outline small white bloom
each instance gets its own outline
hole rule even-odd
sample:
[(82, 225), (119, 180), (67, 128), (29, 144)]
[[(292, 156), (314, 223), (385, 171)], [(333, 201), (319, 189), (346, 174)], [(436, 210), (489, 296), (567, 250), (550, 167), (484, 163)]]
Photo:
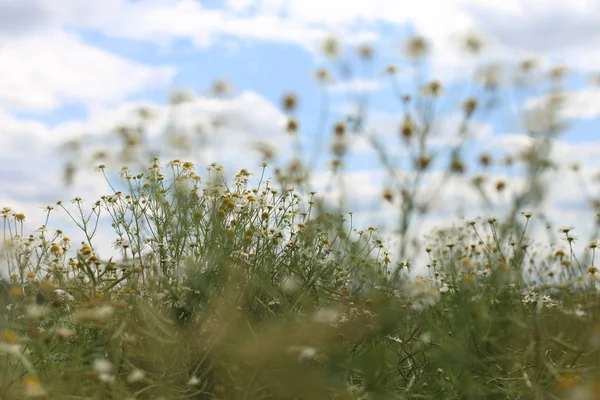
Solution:
[(26, 314), (29, 319), (36, 320), (41, 320), (51, 311), (48, 307), (35, 304), (33, 304), (28, 306), (26, 310)]
[(38, 378), (34, 377), (28, 377), (24, 379), (24, 393), (26, 397), (37, 398), (46, 397), (46, 391), (42, 387)]
[(112, 364), (107, 360), (103, 359), (96, 359), (93, 364), (93, 369), (100, 374), (103, 373), (107, 374), (111, 372), (112, 368)]
[(538, 300), (537, 296), (539, 295), (537, 293), (533, 291), (528, 291), (530, 292), (525, 293), (523, 297), (522, 301), (524, 304), (531, 303), (536, 303)]
[(154, 252), (154, 250), (150, 244), (146, 243), (145, 243), (142, 248), (140, 252), (140, 254), (142, 258), (147, 258), (151, 256)]
[(576, 309), (575, 311), (574, 309), (574, 314), (579, 317), (583, 317), (587, 315), (585, 311), (581, 309)]
[(308, 360), (314, 358), (316, 354), (316, 350), (314, 348), (310, 347), (303, 347), (300, 351), (298, 357), (300, 361)]
[(145, 375), (144, 371), (138, 369), (134, 369), (136, 370), (131, 371), (127, 378), (127, 382), (130, 383), (135, 383), (140, 381), (144, 379)]
[(293, 276), (289, 276), (284, 278), (282, 283), (282, 287), (285, 292), (289, 294), (292, 294), (296, 292), (300, 289), (301, 285), (301, 283), (299, 279)]
[(199, 384), (200, 383), (200, 379), (194, 376), (193, 376), (188, 380), (187, 385), (190, 386), (195, 386)]
[(397, 337), (389, 336), (388, 334), (387, 338), (398, 343), (403, 343), (403, 340), (401, 338)]
[(131, 248), (131, 243), (129, 240), (123, 239), (118, 239), (114, 242), (114, 246), (116, 249), (120, 249), (125, 250), (129, 248)]
[(542, 304), (547, 308), (554, 308), (559, 306), (558, 302), (554, 301), (550, 296), (546, 295), (545, 294), (542, 298)]
[(338, 320), (339, 316), (338, 312), (332, 309), (318, 309), (313, 316), (313, 321), (318, 323), (331, 324), (335, 324)]
[(61, 300), (66, 301), (64, 300), (73, 301), (74, 299), (74, 297), (72, 295), (65, 291), (61, 289), (55, 289), (54, 292)]
[(288, 349), (288, 353), (297, 353), (298, 355), (298, 359), (300, 362), (314, 358), (317, 352), (315, 348), (307, 346), (290, 346)]
[(93, 368), (96, 372), (99, 380), (106, 383), (112, 383), (115, 381), (115, 377), (110, 373), (112, 369), (112, 364), (108, 360), (100, 359), (96, 359), (93, 364)]
[(431, 340), (432, 336), (430, 332), (426, 332), (421, 335), (419, 340), (423, 343), (426, 344), (432, 343), (431, 342)]
[(478, 270), (477, 273), (478, 276), (486, 277), (491, 276), (492, 272), (493, 271), (489, 268), (486, 268), (482, 270)]
[(0, 354), (4, 353), (18, 358), (22, 355), (23, 350), (21, 345), (16, 343), (10, 343), (0, 342)]
[(108, 322), (113, 315), (114, 311), (113, 307), (109, 305), (104, 305), (102, 306), (86, 310), (79, 311), (73, 315), (73, 322), (76, 323), (95, 322), (100, 323), (104, 323)]
[(433, 282), (421, 276), (417, 276), (411, 283), (410, 290), (410, 294), (412, 298), (411, 307), (416, 310), (422, 310), (436, 304), (440, 300), (441, 296), (440, 292), (433, 284)]
[(55, 333), (56, 337), (60, 339), (67, 339), (75, 334), (75, 331), (65, 327), (58, 327), (60, 328), (56, 328)]

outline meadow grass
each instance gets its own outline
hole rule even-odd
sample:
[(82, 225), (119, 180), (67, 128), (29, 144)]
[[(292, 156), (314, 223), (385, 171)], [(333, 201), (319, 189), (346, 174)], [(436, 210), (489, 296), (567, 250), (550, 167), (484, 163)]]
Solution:
[[(84, 239), (76, 244), (61, 230), (40, 229), (30, 236), (24, 230), (25, 214), (2, 208), (4, 246), (2, 255), (10, 278), (5, 284), (0, 317), (0, 399), (42, 398), (59, 399), (592, 399), (600, 398), (600, 329), (595, 242), (588, 243), (587, 256), (580, 261), (572, 247), (572, 228), (561, 228), (567, 247), (545, 246), (528, 236), (529, 221), (537, 216), (527, 210), (544, 197), (544, 179), (553, 166), (547, 157), (553, 140), (563, 131), (556, 110), (562, 92), (559, 69), (551, 70), (549, 100), (529, 132), (534, 143), (519, 158), (525, 172), (523, 191), (515, 191), (506, 218), (485, 217), (451, 229), (438, 229), (425, 238), (410, 237), (411, 217), (430, 208), (419, 189), (434, 160), (428, 145), (435, 101), (444, 92), (439, 80), (417, 85), (415, 94), (399, 96), (405, 109), (399, 128), (400, 140), (411, 149), (412, 181), (404, 185), (385, 145), (363, 130), (364, 108), (349, 122), (337, 122), (331, 130), (332, 186), (342, 173), (351, 133), (366, 136), (394, 183), (382, 190), (382, 201), (397, 205), (399, 248), (387, 249), (376, 227), (356, 227), (349, 211), (325, 206), (310, 186), (310, 166), (318, 159), (319, 142), (310, 162), (303, 163), (301, 146), (289, 165), (277, 167), (275, 180), (266, 179), (267, 164), (257, 171), (240, 170), (231, 181), (223, 178), (221, 165), (212, 164), (204, 181), (192, 162), (172, 158), (165, 166), (157, 156), (139, 172), (124, 167), (118, 184), (109, 178), (105, 164), (98, 167), (113, 191), (90, 204), (79, 198), (46, 206), (46, 228), (55, 212), (68, 214)], [(449, 150), (447, 177), (466, 174), (462, 152), (471, 119), (488, 101), (470, 97), (463, 102), (458, 144)], [(102, 259), (95, 243), (99, 220), (109, 215), (120, 258)], [(414, 63), (426, 56), (427, 42), (418, 36), (407, 43), (407, 54)], [(299, 122), (294, 118), (295, 95), (284, 96), (288, 135), (296, 135)], [(410, 242), (423, 242), (428, 265), (414, 266), (409, 258)], [(478, 77), (489, 96), (498, 84), (492, 67)], [(119, 129), (125, 146), (138, 146), (140, 130)], [(338, 55), (337, 42), (329, 39), (323, 50), (332, 57)], [(373, 57), (372, 48), (361, 47), (358, 54), (366, 63)], [(174, 108), (187, 100), (181, 94), (170, 99)], [(480, 51), (474, 37), (468, 40), (470, 51)], [(492, 162), (485, 153), (478, 160), (484, 168)], [(497, 181), (494, 189), (501, 193), (507, 182)], [(316, 76), (323, 82), (329, 73), (321, 69)], [(475, 176), (472, 184), (481, 186), (482, 176)]]

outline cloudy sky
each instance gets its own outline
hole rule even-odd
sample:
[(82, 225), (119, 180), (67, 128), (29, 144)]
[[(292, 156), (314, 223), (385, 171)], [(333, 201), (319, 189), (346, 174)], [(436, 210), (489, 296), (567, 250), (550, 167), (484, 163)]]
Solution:
[[(452, 180), (440, 196), (438, 212), (420, 225), (425, 228), (455, 219), (456, 212), (482, 210), (476, 191), (463, 189), (476, 172), (477, 155), (484, 150), (497, 158), (516, 152), (529, 142), (521, 115), (539, 103), (549, 71), (557, 65), (569, 65), (563, 85), (568, 98), (560, 114), (570, 122), (569, 130), (555, 139), (552, 154), (562, 167), (552, 181), (544, 207), (558, 225), (574, 225), (586, 242), (594, 213), (587, 207), (581, 182), (566, 169), (570, 163), (581, 162), (581, 174), (592, 196), (597, 192), (593, 178), (599, 172), (600, 89), (589, 84), (600, 71), (600, 2), (594, 0), (548, 1), (522, 0), (209, 0), (0, 0), (0, 204), (26, 213), (33, 230), (44, 220), (41, 206), (77, 196), (92, 200), (109, 191), (99, 175), (82, 158), (65, 153), (63, 143), (73, 140), (83, 143), (88, 156), (114, 140), (113, 128), (136, 119), (134, 111), (142, 105), (151, 108), (156, 117), (148, 128), (154, 147), (162, 149), (161, 138), (166, 130), (202, 130), (204, 136), (193, 153), (178, 154), (203, 166), (217, 161), (233, 172), (242, 167), (258, 170), (259, 154), (253, 148), (259, 142), (277, 147), (283, 160), (294, 143), (285, 132), (286, 115), (279, 104), (284, 92), (294, 92), (299, 100), (298, 117), (304, 148), (315, 148), (315, 137), (322, 136), (323, 148), (328, 149), (333, 125), (354, 111), (358, 102), (368, 99), (369, 106), (365, 126), (402, 165), (403, 148), (397, 132), (403, 113), (389, 76), (382, 73), (389, 64), (398, 65), (397, 84), (401, 93), (413, 92), (416, 80), (440, 79), (446, 91), (437, 104), (438, 123), (434, 128), (432, 148), (447, 149), (460, 125), (460, 105), (467, 96), (479, 96), (484, 90), (472, 80), (488, 67), (501, 63), (502, 84), (511, 87), (517, 65), (534, 56), (540, 65), (531, 79), (543, 82), (539, 88), (500, 90), (498, 111), (475, 117), (470, 128), (470, 143), (464, 155), (470, 170), (466, 176)], [(383, 222), (394, 209), (374, 206), (386, 181), (385, 173), (364, 136), (351, 139), (346, 179), (354, 194), (348, 207)], [(403, 42), (415, 35), (425, 36), (431, 45), (430, 57), (423, 64), (424, 76), (417, 74), (402, 52)], [(509, 192), (494, 198), (500, 205), (519, 184), (518, 173), (511, 177), (498, 165), (489, 169), (491, 189), (496, 179), (508, 179)], [(186, 89), (194, 100), (178, 111), (176, 123), (167, 105), (171, 92)], [(341, 61), (326, 58), (319, 47), (328, 36), (342, 43)], [(486, 47), (479, 57), (469, 55), (462, 44), (470, 33), (483, 37)], [(81, 170), (70, 187), (64, 187), (62, 167), (71, 156)], [(230, 95), (216, 98), (211, 93), (212, 84), (222, 78), (233, 88)], [(322, 156), (314, 182), (323, 187), (328, 178), (326, 169), (330, 156)], [(313, 74), (321, 67), (329, 69), (335, 80), (324, 89)], [(362, 63), (355, 50), (365, 44), (375, 50), (372, 62)], [(438, 169), (430, 179), (433, 189), (444, 175)], [(325, 98), (328, 112), (321, 128)]]

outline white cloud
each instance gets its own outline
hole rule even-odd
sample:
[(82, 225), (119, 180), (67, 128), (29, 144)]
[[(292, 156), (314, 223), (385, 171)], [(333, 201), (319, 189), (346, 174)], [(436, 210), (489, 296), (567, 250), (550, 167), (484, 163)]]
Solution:
[(600, 91), (587, 89), (574, 92), (571, 92), (566, 103), (563, 111), (563, 115), (568, 118), (581, 119), (594, 119), (600, 115)]
[(44, 35), (19, 37), (5, 42), (0, 48), (0, 105), (10, 108), (41, 109), (53, 109), (68, 101), (88, 103), (117, 103), (130, 94), (151, 86), (164, 85), (170, 81), (174, 73), (174, 68), (145, 66), (113, 55), (85, 44), (75, 36), (58, 31), (48, 31)]

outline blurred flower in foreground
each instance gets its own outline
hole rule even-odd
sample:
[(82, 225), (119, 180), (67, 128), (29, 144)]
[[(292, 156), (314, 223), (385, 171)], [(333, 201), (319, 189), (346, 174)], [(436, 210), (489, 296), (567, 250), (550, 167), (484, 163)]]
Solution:
[(26, 397), (34, 397), (32, 398), (40, 397), (44, 397), (46, 394), (45, 390), (41, 386), (41, 384), (38, 378), (33, 376), (30, 376), (23, 379), (24, 389), (24, 393)]
[(436, 304), (440, 300), (441, 296), (440, 292), (433, 284), (433, 282), (419, 275), (411, 284), (410, 293), (412, 299), (411, 303), (411, 307), (416, 310), (422, 310)]

